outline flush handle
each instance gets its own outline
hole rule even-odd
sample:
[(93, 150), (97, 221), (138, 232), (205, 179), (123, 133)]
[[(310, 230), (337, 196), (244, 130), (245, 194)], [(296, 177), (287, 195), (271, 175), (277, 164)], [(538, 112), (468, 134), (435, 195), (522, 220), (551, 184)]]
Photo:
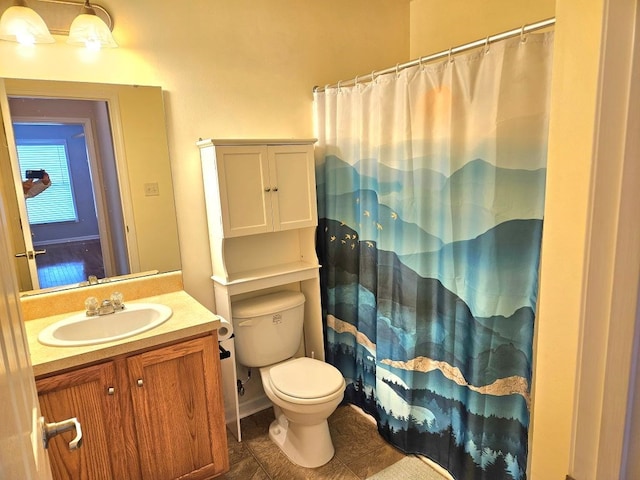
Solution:
[(47, 423), (45, 422), (44, 417), (40, 417), (40, 421), (42, 433), (42, 439), (44, 448), (47, 449), (49, 441), (51, 438), (59, 434), (75, 428), (76, 434), (73, 440), (69, 444), (69, 450), (74, 451), (82, 445), (82, 437), (83, 437), (80, 423), (75, 416), (61, 422)]

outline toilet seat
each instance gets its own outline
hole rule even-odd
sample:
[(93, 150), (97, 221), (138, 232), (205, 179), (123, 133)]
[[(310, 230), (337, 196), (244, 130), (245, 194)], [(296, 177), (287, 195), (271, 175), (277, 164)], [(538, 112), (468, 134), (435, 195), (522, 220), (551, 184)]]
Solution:
[(308, 404), (328, 401), (339, 395), (344, 391), (345, 383), (342, 374), (334, 367), (322, 361), (305, 357), (301, 357), (284, 362), (273, 367), (269, 371), (269, 382), (274, 394), (283, 400), (299, 404)]

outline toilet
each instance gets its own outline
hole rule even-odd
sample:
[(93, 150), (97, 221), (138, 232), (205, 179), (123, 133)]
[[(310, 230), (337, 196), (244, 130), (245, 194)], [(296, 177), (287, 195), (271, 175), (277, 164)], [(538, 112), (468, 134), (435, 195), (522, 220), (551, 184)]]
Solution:
[(343, 399), (345, 384), (342, 374), (333, 366), (317, 359), (305, 357), (294, 358), (302, 341), (305, 297), (301, 292), (281, 291), (232, 303), (232, 312), (237, 362), (245, 366), (259, 368), (262, 383), (265, 393), (273, 405), (275, 417), (269, 428), (269, 435), (292, 462), (303, 467), (314, 468), (326, 464), (333, 456), (335, 451), (330, 435), (327, 420)]

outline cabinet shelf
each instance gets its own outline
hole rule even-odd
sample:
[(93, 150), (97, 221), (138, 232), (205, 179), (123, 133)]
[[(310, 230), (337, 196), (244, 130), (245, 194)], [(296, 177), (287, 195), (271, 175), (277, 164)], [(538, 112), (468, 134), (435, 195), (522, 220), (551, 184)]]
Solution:
[(292, 263), (281, 264), (239, 272), (230, 275), (228, 279), (215, 275), (211, 277), (214, 282), (227, 288), (231, 295), (267, 288), (273, 286), (281, 285), (316, 278), (319, 274), (320, 265), (306, 262), (290, 262)]

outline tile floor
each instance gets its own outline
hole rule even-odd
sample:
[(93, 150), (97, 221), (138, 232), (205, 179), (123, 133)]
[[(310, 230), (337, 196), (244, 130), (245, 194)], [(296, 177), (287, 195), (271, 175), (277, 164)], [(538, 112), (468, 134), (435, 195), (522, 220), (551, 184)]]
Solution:
[(362, 480), (380, 471), (403, 458), (404, 453), (395, 448), (381, 438), (374, 423), (350, 406), (340, 406), (329, 419), (329, 425), (336, 453), (330, 462), (323, 466), (315, 469), (307, 469), (293, 464), (268, 437), (268, 426), (274, 418), (273, 410), (269, 408), (241, 420), (243, 442), (239, 442), (230, 434), (228, 434), (230, 469), (228, 473), (217, 478), (223, 480)]

